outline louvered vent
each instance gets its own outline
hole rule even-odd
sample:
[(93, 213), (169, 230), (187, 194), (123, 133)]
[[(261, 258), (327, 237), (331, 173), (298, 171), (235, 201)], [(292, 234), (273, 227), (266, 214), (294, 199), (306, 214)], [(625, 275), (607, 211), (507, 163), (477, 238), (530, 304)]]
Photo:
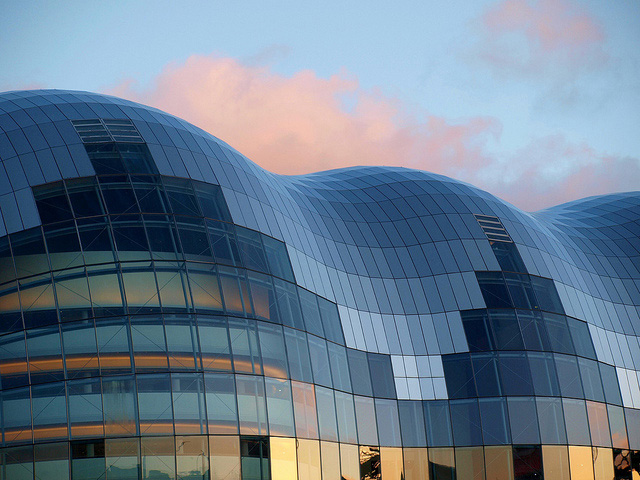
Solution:
[(491, 241), (496, 241), (512, 243), (512, 240), (498, 217), (476, 214), (474, 215), (490, 242)]
[(85, 144), (114, 142), (123, 143), (145, 143), (137, 129), (129, 119), (108, 119), (104, 120), (98, 119), (90, 119), (88, 120), (71, 120), (72, 124)]

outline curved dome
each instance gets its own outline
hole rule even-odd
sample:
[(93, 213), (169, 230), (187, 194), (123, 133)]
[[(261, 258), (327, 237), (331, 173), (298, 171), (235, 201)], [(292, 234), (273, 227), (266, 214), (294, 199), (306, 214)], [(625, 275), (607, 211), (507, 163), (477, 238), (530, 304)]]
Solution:
[[(72, 478), (90, 478), (93, 471), (120, 479), (116, 458), (133, 478), (157, 478), (145, 470), (148, 461), (170, 478), (192, 468), (202, 478), (260, 478), (260, 461), (268, 462), (272, 477), (332, 478), (383, 474), (381, 478), (424, 478), (428, 464), (434, 479), (467, 469), (466, 453), (484, 455), (487, 473), (538, 479), (554, 461), (573, 463), (588, 445), (594, 447), (594, 475), (636, 458), (640, 445), (640, 191), (592, 197), (529, 214), (475, 187), (443, 176), (406, 168), (356, 167), (296, 176), (277, 175), (263, 169), (219, 139), (178, 118), (152, 108), (110, 96), (74, 91), (39, 90), (0, 93), (0, 378), (5, 464), (47, 472), (41, 451), (70, 466)], [(494, 473), (490, 466), (502, 455), (512, 456), (513, 468)], [(172, 470), (161, 466), (160, 454), (149, 453), (153, 444), (176, 462)]]

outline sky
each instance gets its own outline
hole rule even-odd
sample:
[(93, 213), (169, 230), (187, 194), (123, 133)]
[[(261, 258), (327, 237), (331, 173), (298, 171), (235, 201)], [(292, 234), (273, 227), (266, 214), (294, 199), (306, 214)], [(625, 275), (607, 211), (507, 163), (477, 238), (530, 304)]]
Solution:
[(35, 88), (75, 89), (112, 94), (153, 106), (188, 120), (233, 146), (268, 171), (291, 175), (356, 165), (403, 165), (446, 175), (477, 185), (529, 212), (587, 196), (640, 189), (640, 0), (511, 0), (368, 2), (232, 1), (22, 1), (0, 0), (0, 91)]

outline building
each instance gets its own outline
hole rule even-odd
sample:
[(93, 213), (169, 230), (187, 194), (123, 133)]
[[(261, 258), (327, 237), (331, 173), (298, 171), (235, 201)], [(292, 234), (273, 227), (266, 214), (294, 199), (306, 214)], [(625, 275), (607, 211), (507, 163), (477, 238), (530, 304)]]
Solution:
[(0, 93), (0, 418), (1, 423), (0, 474), (1, 479), (348, 479), (420, 480), (429, 479), (637, 479), (640, 471), (640, 192), (586, 198), (533, 214), (526, 213), (477, 188), (445, 177), (403, 168), (361, 167), (290, 177), (268, 173), (219, 140), (174, 116), (117, 98), (82, 92), (46, 90)]

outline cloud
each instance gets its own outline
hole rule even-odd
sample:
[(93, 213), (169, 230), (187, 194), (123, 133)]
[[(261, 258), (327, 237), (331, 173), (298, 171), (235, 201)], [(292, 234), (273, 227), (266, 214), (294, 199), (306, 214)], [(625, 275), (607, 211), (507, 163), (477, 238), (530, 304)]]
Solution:
[(580, 73), (599, 69), (607, 63), (608, 56), (605, 50), (605, 33), (601, 25), (581, 6), (570, 0), (503, 0), (486, 11), (475, 23), (480, 37), (473, 51), (476, 58), (499, 74), (521, 76), (538, 78), (548, 76), (558, 77), (562, 79), (572, 79)]
[(244, 63), (231, 58), (192, 56), (185, 63), (166, 66), (150, 88), (138, 89), (133, 81), (127, 80), (109, 89), (109, 93), (151, 105), (183, 118), (221, 138), (268, 170), (284, 174), (298, 174), (353, 165), (400, 165), (426, 169), (458, 177), (491, 162), (484, 149), (488, 140), (499, 135), (501, 126), (494, 118), (476, 117), (455, 123), (441, 117), (419, 112), (420, 120), (402, 103), (379, 92), (361, 88), (356, 77), (345, 71), (327, 78), (321, 78), (308, 69), (289, 76), (280, 75), (268, 67)]
[(574, 144), (561, 135), (554, 135), (532, 140), (528, 145), (502, 161), (497, 161), (489, 167), (478, 173), (477, 181), (483, 184), (494, 194), (528, 211), (534, 211), (583, 197), (614, 192), (638, 190), (640, 183), (640, 159), (630, 157), (611, 155), (599, 152), (586, 144)]
[(534, 140), (515, 154), (492, 154), (489, 146), (499, 142), (501, 123), (494, 118), (480, 116), (457, 122), (423, 112), (415, 112), (402, 102), (376, 91), (363, 89), (354, 76), (345, 71), (327, 78), (321, 78), (309, 69), (284, 77), (267, 67), (243, 63), (231, 58), (195, 56), (183, 63), (168, 65), (158, 76), (150, 87), (139, 89), (131, 79), (109, 89), (109, 93), (156, 107), (185, 119), (224, 140), (266, 169), (280, 174), (299, 174), (355, 165), (388, 165), (412, 167), (451, 176), (475, 184), (526, 210), (532, 211), (589, 195), (635, 189), (640, 185), (640, 163), (638, 159), (618, 157), (597, 152), (586, 144), (575, 145), (560, 134)]

